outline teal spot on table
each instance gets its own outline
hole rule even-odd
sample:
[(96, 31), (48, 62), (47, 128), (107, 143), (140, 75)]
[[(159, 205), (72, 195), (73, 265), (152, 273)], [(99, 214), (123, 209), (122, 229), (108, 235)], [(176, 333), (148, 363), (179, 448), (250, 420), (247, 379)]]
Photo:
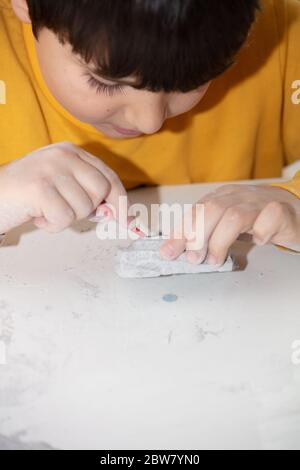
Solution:
[(175, 302), (178, 300), (178, 296), (174, 294), (167, 294), (163, 296), (162, 299), (166, 302), (170, 303)]

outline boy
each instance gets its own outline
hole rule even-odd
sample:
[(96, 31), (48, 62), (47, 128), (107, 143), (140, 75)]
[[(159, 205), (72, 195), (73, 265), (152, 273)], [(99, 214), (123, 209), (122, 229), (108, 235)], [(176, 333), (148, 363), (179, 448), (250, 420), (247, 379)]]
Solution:
[[(296, 0), (263, 0), (259, 11), (259, 0), (103, 0), (0, 0), (0, 39), (1, 49), (0, 78), (5, 86), (5, 104), (0, 106), (0, 234), (29, 220), (51, 232), (60, 232), (75, 220), (87, 217), (105, 200), (117, 209), (119, 197), (126, 195), (126, 190), (141, 185), (180, 184), (257, 178), (278, 177), (284, 165), (296, 161), (300, 156), (300, 106), (295, 98), (300, 77), (300, 2)], [(227, 186), (201, 200), (205, 205), (205, 248), (198, 252), (190, 251), (187, 255), (189, 262), (200, 263), (206, 258), (211, 264), (222, 264), (232, 243), (244, 232), (252, 233), (257, 244), (273, 243), (292, 249), (300, 242), (300, 174), (291, 183), (278, 186)], [(173, 260), (186, 249), (186, 240), (170, 240), (164, 244), (161, 254)]]

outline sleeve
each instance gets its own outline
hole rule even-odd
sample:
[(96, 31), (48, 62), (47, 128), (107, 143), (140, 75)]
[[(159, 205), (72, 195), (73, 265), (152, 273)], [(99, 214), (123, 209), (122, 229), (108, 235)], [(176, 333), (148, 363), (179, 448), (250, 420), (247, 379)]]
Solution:
[[(272, 186), (279, 187), (287, 190), (296, 196), (300, 198), (300, 172), (298, 172), (292, 180), (284, 183), (280, 183), (272, 184)], [(300, 122), (299, 124), (299, 133), (300, 131)]]

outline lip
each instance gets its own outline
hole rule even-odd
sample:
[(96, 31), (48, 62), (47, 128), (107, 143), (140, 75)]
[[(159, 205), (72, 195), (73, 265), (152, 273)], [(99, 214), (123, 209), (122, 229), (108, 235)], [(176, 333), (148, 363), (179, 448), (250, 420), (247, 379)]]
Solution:
[(122, 135), (131, 136), (138, 136), (142, 133), (134, 130), (130, 130), (118, 127), (119, 126), (112, 125), (112, 127), (114, 130)]

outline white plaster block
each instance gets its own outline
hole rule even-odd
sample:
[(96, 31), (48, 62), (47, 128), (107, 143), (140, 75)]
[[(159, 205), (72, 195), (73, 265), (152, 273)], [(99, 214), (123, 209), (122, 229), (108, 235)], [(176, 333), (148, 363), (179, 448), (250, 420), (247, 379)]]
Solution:
[(184, 253), (176, 260), (171, 261), (162, 259), (159, 252), (160, 246), (163, 241), (160, 237), (155, 238), (147, 238), (141, 239), (135, 242), (128, 248), (120, 248), (117, 253), (115, 270), (120, 277), (125, 278), (147, 278), (183, 274), (194, 274), (220, 272), (230, 272), (234, 270), (234, 260), (230, 256), (223, 266), (211, 266), (206, 263), (195, 265), (188, 262)]

